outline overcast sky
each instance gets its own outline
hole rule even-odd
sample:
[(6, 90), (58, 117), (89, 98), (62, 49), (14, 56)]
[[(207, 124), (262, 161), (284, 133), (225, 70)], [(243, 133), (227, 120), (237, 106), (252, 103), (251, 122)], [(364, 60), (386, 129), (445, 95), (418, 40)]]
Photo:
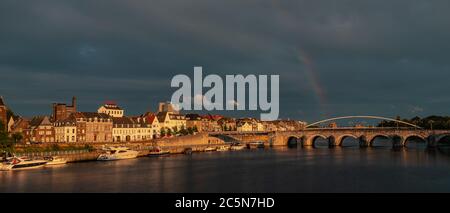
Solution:
[(399, 115), (407, 117), (435, 114), (450, 115), (450, 24), (450, 1), (396, 0), (363, 1), (359, 0), (295, 1), (280, 0), (264, 1), (248, 0), (207, 1), (163, 0), (159, 1), (79, 0), (31, 1), (1, 0), (0, 5), (0, 94), (15, 112), (27, 116), (38, 114), (50, 114), (52, 102), (69, 102), (72, 96), (78, 96), (80, 111), (95, 111), (105, 100), (113, 100), (126, 109), (127, 115), (139, 114), (148, 110), (156, 110), (157, 102), (168, 100), (175, 89), (170, 87), (171, 78), (177, 74), (193, 75), (193, 66), (203, 66), (203, 74), (280, 74), (280, 93), (281, 117), (311, 121), (333, 116), (346, 115), (376, 115), (392, 117)]

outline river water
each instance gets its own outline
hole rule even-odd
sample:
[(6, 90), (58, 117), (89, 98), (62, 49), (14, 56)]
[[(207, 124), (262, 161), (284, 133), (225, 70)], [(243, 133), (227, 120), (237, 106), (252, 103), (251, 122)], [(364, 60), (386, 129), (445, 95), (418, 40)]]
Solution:
[(55, 167), (33, 170), (0, 172), (0, 192), (450, 192), (450, 156), (438, 150), (429, 151), (419, 146), (398, 151), (394, 151), (388, 146), (382, 147), (361, 149), (355, 146), (330, 148), (320, 146), (316, 148), (277, 148), (261, 150), (251, 150), (205, 153), (195, 153), (191, 156), (185, 155), (175, 155), (155, 158), (145, 157), (136, 159), (110, 162), (90, 162), (76, 163)]

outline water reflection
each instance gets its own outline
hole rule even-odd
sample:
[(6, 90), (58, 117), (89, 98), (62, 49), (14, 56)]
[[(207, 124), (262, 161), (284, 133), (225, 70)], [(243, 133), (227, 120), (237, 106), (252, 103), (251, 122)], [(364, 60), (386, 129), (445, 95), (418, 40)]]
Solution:
[(450, 156), (450, 146), (445, 146), (439, 145), (441, 146), (438, 146), (437, 150), (442, 154)]
[(445, 136), (443, 139), (442, 137), (438, 143), (437, 149), (441, 154), (450, 155), (450, 136)]
[[(371, 148), (360, 149), (343, 147), (328, 148), (328, 143), (324, 143), (323, 148), (303, 147), (298, 146), (295, 150), (284, 147), (268, 149), (213, 153), (195, 153), (191, 156), (181, 155), (176, 155), (160, 158), (142, 158), (130, 160), (111, 162), (90, 162), (71, 164), (61, 167), (47, 168), (35, 170), (4, 172), (0, 173), (0, 192), (450, 192), (450, 159), (447, 152), (442, 149), (425, 149), (407, 148), (394, 151), (390, 145), (389, 149)], [(357, 143), (350, 137), (347, 143), (354, 147)]]

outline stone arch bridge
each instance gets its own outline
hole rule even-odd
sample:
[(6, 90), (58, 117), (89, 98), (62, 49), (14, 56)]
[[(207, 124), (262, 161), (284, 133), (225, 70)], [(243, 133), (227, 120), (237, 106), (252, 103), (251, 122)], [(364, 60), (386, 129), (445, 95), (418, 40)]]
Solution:
[[(295, 132), (284, 132), (279, 134), (275, 134), (275, 144), (284, 143), (290, 143), (294, 142), (296, 144), (300, 142), (302, 146), (315, 146), (315, 142), (317, 138), (323, 138), (327, 140), (330, 147), (335, 146), (341, 146), (345, 138), (350, 137), (357, 139), (361, 147), (372, 146), (375, 138), (381, 137), (389, 139), (392, 143), (393, 147), (404, 147), (408, 141), (413, 138), (419, 139), (427, 143), (428, 147), (436, 147), (442, 139), (450, 135), (450, 131), (444, 130), (426, 130), (416, 125), (400, 120), (378, 116), (370, 116), (364, 115), (362, 116), (349, 116), (337, 117), (323, 120), (307, 125), (304, 130)], [(386, 128), (380, 127), (355, 127), (333, 128), (317, 128), (317, 125), (338, 120), (344, 120), (347, 119), (372, 119), (396, 122), (397, 127), (390, 127)], [(406, 127), (398, 127), (401, 125)]]
[(365, 147), (372, 146), (375, 139), (376, 138), (380, 137), (389, 139), (392, 143), (393, 147), (401, 147), (405, 146), (407, 142), (414, 138), (419, 139), (427, 143), (428, 147), (436, 147), (441, 140), (446, 137), (450, 137), (450, 131), (446, 130), (429, 130), (406, 128), (312, 128), (299, 131), (276, 132), (272, 133), (271, 139), (273, 145), (288, 145), (293, 143), (305, 146), (314, 146), (318, 138), (326, 139), (330, 147), (342, 145), (345, 138), (349, 137), (357, 139), (361, 147)]
[[(419, 139), (427, 143), (428, 147), (435, 147), (445, 138), (450, 136), (450, 130), (426, 130), (416, 125), (399, 120), (377, 116), (343, 116), (324, 120), (309, 124), (303, 130), (293, 131), (271, 132), (229, 132), (215, 133), (211, 136), (223, 138), (226, 141), (239, 141), (245, 143), (256, 141), (262, 141), (271, 145), (280, 146), (292, 144), (300, 144), (303, 146), (315, 146), (316, 139), (321, 138), (326, 139), (330, 147), (342, 145), (345, 138), (351, 137), (357, 139), (361, 147), (365, 147), (372, 146), (375, 138), (381, 137), (389, 139), (392, 143), (393, 147), (403, 147), (413, 138)], [(332, 128), (318, 128), (318, 124), (326, 123), (332, 121), (346, 119), (356, 119), (372, 119), (392, 121), (397, 123), (398, 127), (354, 127)], [(399, 124), (409, 127), (400, 127)]]

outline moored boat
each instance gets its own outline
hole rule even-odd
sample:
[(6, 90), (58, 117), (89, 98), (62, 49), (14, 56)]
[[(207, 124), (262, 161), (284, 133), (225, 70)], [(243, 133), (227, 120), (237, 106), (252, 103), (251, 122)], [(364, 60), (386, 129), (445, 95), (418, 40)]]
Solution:
[(217, 148), (215, 147), (208, 147), (203, 150), (206, 152), (212, 152), (217, 150)]
[(265, 146), (263, 142), (252, 142), (248, 144), (248, 147), (251, 148), (265, 148)]
[(222, 151), (229, 151), (230, 149), (230, 147), (228, 146), (219, 146), (217, 149), (217, 151), (221, 152)]
[(126, 147), (110, 147), (106, 148), (104, 153), (99, 155), (99, 156), (97, 159), (97, 160), (102, 161), (121, 160), (126, 159), (130, 159), (137, 158), (139, 152), (137, 151), (132, 150)]
[(5, 162), (0, 165), (0, 170), (2, 171), (15, 170), (21, 170), (39, 168), (44, 166), (47, 162), (48, 161), (43, 160), (37, 160), (29, 159), (25, 157), (10, 157), (12, 158), (8, 158), (6, 162)]
[(153, 156), (161, 156), (170, 154), (170, 151), (165, 150), (167, 151), (165, 151), (160, 148), (154, 148), (156, 149), (150, 150), (150, 151), (148, 155), (148, 156), (152, 157)]
[(44, 157), (44, 160), (48, 161), (47, 162), (46, 166), (58, 165), (62, 165), (67, 163), (67, 160), (58, 156), (47, 156), (49, 157)]
[(236, 145), (231, 146), (231, 148), (230, 149), (235, 151), (240, 150), (242, 150), (246, 148), (246, 146), (241, 144)]

